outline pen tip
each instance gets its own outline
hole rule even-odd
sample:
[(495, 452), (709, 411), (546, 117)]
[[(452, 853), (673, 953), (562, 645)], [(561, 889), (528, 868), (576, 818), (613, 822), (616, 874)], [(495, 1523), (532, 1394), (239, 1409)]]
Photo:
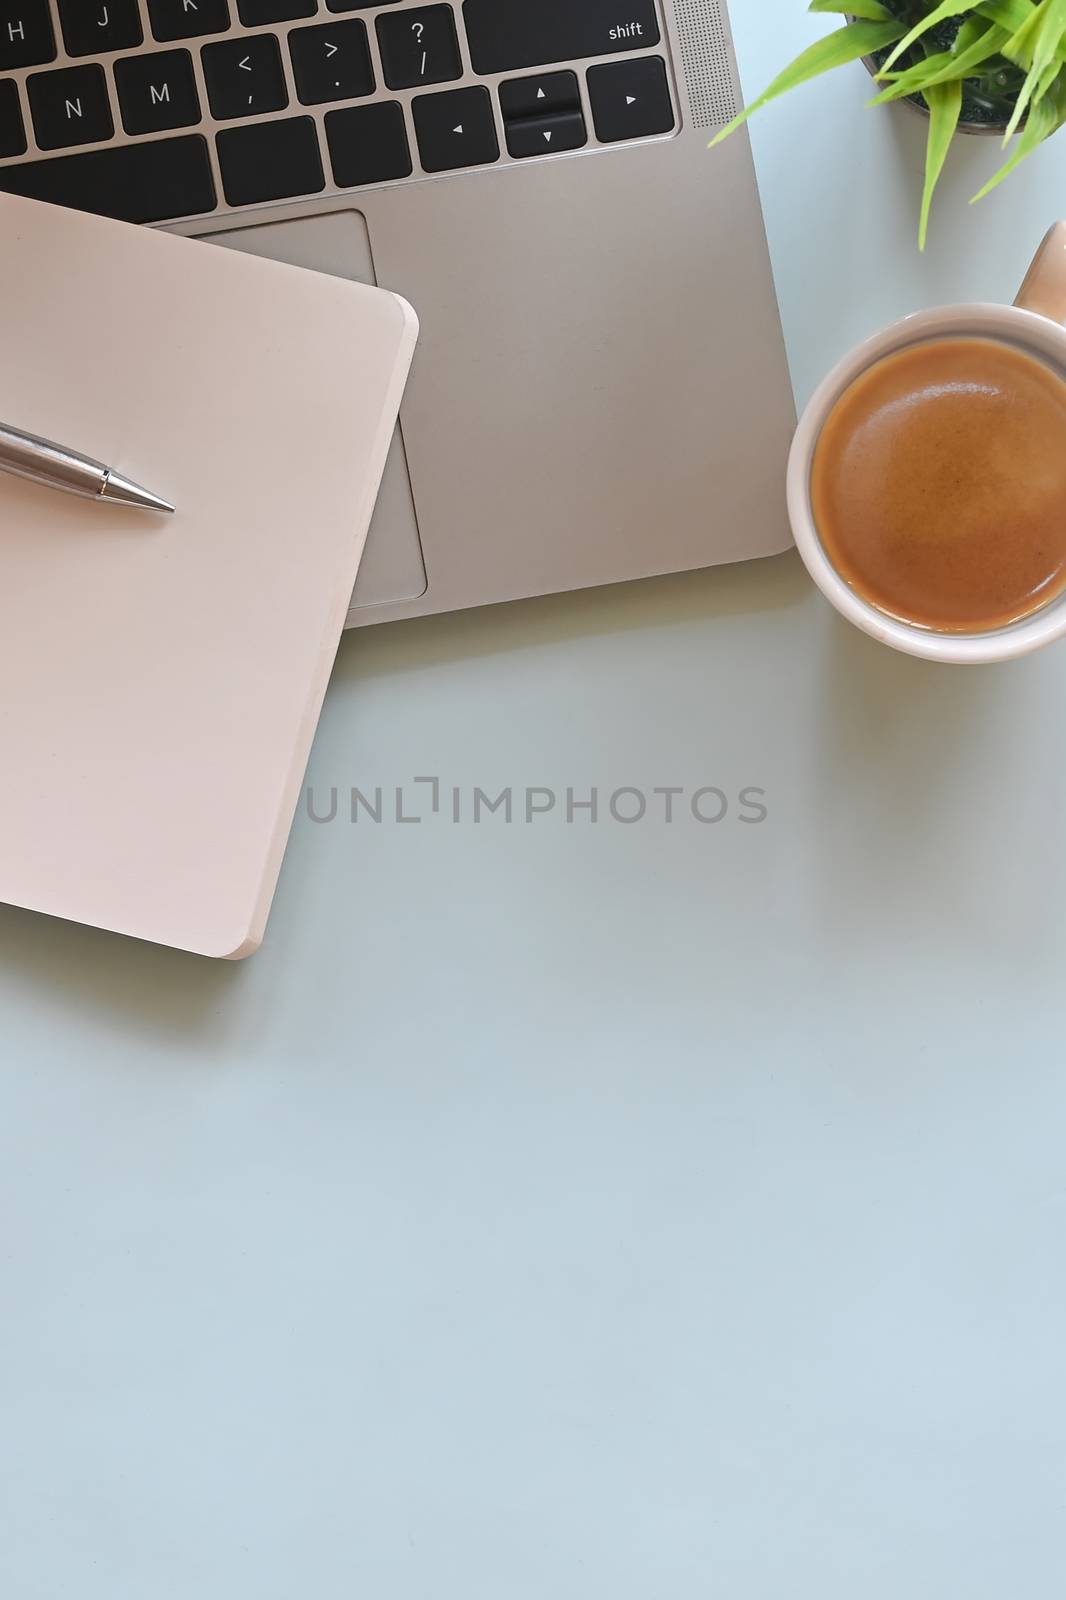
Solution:
[(137, 508), (169, 514), (175, 512), (175, 506), (171, 503), (134, 482), (123, 475), (112, 470), (108, 474), (101, 496), (104, 500)]

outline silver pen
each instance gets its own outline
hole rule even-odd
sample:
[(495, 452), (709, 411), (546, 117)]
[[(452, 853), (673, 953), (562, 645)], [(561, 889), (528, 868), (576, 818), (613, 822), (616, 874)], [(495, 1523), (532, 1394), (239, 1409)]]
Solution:
[(106, 503), (169, 513), (176, 509), (173, 505), (102, 463), (56, 443), (0, 423), (0, 470), (58, 490)]

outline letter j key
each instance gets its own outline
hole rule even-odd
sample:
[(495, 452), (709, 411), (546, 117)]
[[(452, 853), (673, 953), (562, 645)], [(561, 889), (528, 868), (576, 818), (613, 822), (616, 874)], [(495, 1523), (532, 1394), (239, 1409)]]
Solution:
[(63, 36), (68, 55), (76, 57), (134, 48), (142, 44), (143, 36), (137, 0), (57, 0)]

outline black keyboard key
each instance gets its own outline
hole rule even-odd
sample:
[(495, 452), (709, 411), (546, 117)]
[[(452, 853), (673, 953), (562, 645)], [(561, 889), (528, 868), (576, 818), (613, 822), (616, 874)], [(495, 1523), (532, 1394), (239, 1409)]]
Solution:
[(114, 131), (105, 75), (102, 66), (95, 64), (29, 75), (27, 88), (37, 145), (42, 149), (51, 150), (109, 139)]
[(229, 0), (148, 0), (150, 26), (155, 39), (160, 42), (172, 42), (226, 31), (230, 25)]
[(472, 87), (436, 94), (418, 96), (411, 102), (421, 163), (425, 171), (433, 173), (489, 163), (498, 160), (499, 150), (491, 99), (488, 90), (482, 87)]
[(121, 119), (127, 134), (138, 135), (193, 125), (200, 120), (200, 106), (191, 57), (187, 50), (179, 49), (116, 60), (114, 68)]
[(0, 0), (0, 71), (45, 63), (55, 59), (56, 50), (48, 0)]
[(474, 71), (484, 74), (503, 72), (565, 60), (644, 48), (658, 43), (660, 36), (654, 0), (593, 0), (464, 0), (464, 17)]
[(211, 110), (218, 121), (250, 116), (282, 109), (289, 103), (278, 40), (274, 35), (264, 34), (205, 46), (202, 51), (203, 68)]
[(332, 111), (325, 116), (325, 125), (334, 179), (339, 188), (355, 187), (404, 178), (412, 173), (413, 168), (402, 107), (395, 101)]
[(210, 212), (216, 203), (207, 144), (202, 136), (195, 135), (116, 147), (0, 168), (0, 189), (35, 199), (137, 223), (152, 223)]
[(227, 201), (234, 206), (260, 203), (319, 192), (326, 186), (315, 124), (310, 117), (298, 117), (219, 131), (216, 135), (224, 190)]
[(583, 116), (578, 112), (559, 112), (544, 118), (527, 117), (510, 121), (505, 124), (507, 147), (512, 157), (525, 158), (582, 148), (588, 140)]
[(238, 9), (241, 22), (247, 27), (262, 27), (286, 21), (304, 18), (317, 14), (317, 0), (238, 0)]
[(17, 84), (12, 80), (0, 80), (0, 159), (17, 156), (25, 153), (27, 144), (21, 111)]
[(385, 82), (393, 89), (411, 88), (426, 84), (455, 80), (462, 76), (462, 65), (452, 8), (448, 5), (434, 5), (377, 17), (377, 30)]
[(380, 3), (389, 4), (397, 4), (399, 0), (327, 0), (327, 10), (334, 13), (339, 13), (369, 9), (376, 6)]
[(505, 120), (535, 116), (542, 117), (556, 112), (580, 110), (580, 94), (576, 75), (572, 70), (506, 81), (499, 85), (501, 109)]
[(364, 96), (373, 92), (375, 84), (366, 27), (361, 20), (353, 19), (320, 26), (290, 30), (288, 37), (297, 95), (302, 104), (309, 105)]
[(143, 33), (137, 0), (57, 0), (64, 41), (68, 55), (76, 57), (134, 48), (143, 42)]
[(670, 131), (676, 125), (664, 61), (657, 56), (589, 68), (587, 75), (589, 94), (597, 136), (602, 143), (642, 138)]

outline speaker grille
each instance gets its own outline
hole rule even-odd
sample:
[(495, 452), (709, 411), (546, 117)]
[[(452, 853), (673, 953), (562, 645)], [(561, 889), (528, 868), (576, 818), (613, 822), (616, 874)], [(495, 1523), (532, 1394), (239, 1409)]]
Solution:
[(723, 125), (737, 114), (738, 108), (720, 0), (674, 0), (674, 10), (681, 49), (681, 56), (693, 126), (701, 128)]

